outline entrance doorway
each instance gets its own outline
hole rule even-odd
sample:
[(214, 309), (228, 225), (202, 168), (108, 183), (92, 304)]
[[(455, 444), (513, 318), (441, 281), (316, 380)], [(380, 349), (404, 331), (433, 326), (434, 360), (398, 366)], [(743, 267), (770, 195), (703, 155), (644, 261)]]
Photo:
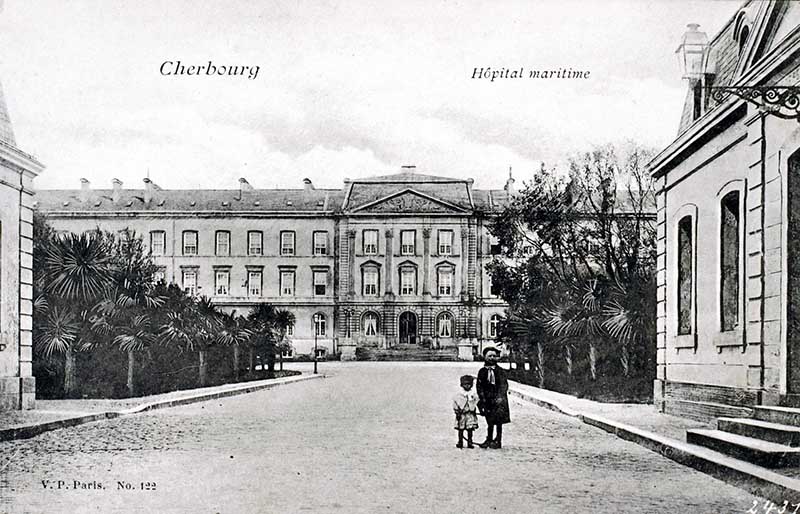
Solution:
[(399, 340), (400, 344), (417, 344), (417, 318), (414, 312), (403, 312), (399, 318)]
[(787, 189), (788, 219), (787, 256), (788, 264), (787, 268), (788, 279), (787, 290), (788, 296), (787, 329), (787, 389), (789, 394), (800, 394), (800, 388), (800, 226), (800, 149), (788, 158)]

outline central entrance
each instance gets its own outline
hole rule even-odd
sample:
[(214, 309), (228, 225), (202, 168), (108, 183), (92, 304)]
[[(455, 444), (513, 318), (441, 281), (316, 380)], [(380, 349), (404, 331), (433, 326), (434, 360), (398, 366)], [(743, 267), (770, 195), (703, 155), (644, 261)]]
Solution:
[(399, 318), (399, 340), (400, 344), (417, 344), (417, 318), (415, 313), (411, 312), (403, 312)]

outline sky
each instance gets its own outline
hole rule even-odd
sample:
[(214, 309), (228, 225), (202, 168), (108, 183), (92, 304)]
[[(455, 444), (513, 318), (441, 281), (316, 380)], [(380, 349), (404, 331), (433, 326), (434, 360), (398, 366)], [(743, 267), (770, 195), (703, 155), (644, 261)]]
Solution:
[[(343, 179), (395, 173), (404, 165), (415, 165), (420, 173), (474, 179), (476, 188), (502, 188), (511, 166), (516, 180), (528, 179), (544, 163), (557, 166), (570, 155), (603, 144), (631, 140), (660, 150), (675, 137), (686, 90), (674, 53), (688, 22), (698, 23), (712, 38), (742, 2), (722, 0), (582, 0), (468, 1), (438, 0), (373, 1), (139, 0), (4, 0), (0, 20), (0, 76), (19, 148), (36, 156), (48, 168), (34, 181), (38, 188), (77, 188), (82, 177), (98, 188), (110, 188), (112, 177), (122, 180), (126, 187), (140, 188), (146, 175), (163, 188), (236, 188), (241, 176), (258, 188), (300, 188), (306, 176), (318, 187), (341, 188)], [(190, 65), (259, 66), (258, 76), (161, 75), (165, 60)], [(530, 70), (588, 70), (589, 79), (528, 79)], [(523, 70), (524, 79), (472, 79), (475, 68)]]

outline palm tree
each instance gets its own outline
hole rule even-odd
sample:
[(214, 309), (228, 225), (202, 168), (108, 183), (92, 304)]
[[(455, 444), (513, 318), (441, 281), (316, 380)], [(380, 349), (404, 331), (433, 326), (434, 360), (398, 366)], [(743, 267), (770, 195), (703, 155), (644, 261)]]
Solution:
[(231, 313), (221, 313), (221, 328), (217, 337), (217, 343), (224, 346), (232, 346), (233, 350), (233, 376), (235, 381), (239, 381), (240, 361), (240, 353), (241, 345), (246, 344), (253, 335), (247, 325), (247, 320), (245, 317), (236, 315), (236, 310)]
[(283, 309), (278, 309), (275, 313), (275, 319), (274, 321), (280, 335), (280, 340), (278, 346), (278, 350), (280, 357), (280, 370), (283, 371), (283, 352), (288, 349), (288, 342), (286, 339), (288, 328), (294, 325), (296, 321), (295, 315), (290, 311)]
[(262, 371), (263, 369), (263, 362), (267, 363), (267, 373), (274, 373), (275, 355), (276, 309), (271, 304), (259, 304), (252, 309), (247, 318), (253, 335), (251, 341), (254, 346), (262, 355)]
[(200, 299), (189, 301), (179, 310), (167, 313), (166, 320), (160, 331), (164, 342), (177, 344), (190, 351), (198, 351), (198, 387), (205, 387), (207, 380), (207, 350), (218, 338), (219, 331), (221, 327), (220, 313), (210, 300), (203, 296)]
[(72, 234), (51, 237), (41, 248), (42, 254), (37, 266), (39, 274), (36, 280), (37, 297), (36, 302), (44, 319), (44, 323), (38, 323), (35, 332), (35, 341), (39, 349), (47, 356), (57, 353), (64, 354), (64, 396), (69, 397), (75, 393), (75, 353), (90, 344), (91, 310), (112, 284), (112, 262), (107, 239), (97, 232), (90, 232), (80, 235)]

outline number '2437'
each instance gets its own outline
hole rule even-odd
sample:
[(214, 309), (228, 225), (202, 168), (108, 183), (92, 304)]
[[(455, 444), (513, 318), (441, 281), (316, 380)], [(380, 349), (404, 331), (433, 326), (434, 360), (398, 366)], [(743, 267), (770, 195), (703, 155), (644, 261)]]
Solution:
[[(750, 509), (746, 511), (746, 514), (797, 514), (800, 507), (800, 503), (790, 505), (788, 501), (784, 501), (780, 507), (773, 502), (768, 500), (764, 501), (761, 509), (759, 509), (759, 504), (758, 500), (753, 500), (753, 504)], [(795, 509), (787, 511), (788, 507), (792, 507)]]

